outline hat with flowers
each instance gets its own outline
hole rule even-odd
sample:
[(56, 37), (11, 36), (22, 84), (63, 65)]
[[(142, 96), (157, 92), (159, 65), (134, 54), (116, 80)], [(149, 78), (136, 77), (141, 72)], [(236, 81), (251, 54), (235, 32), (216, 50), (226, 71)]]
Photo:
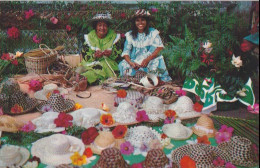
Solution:
[(34, 97), (39, 100), (47, 101), (50, 97), (51, 94), (55, 91), (61, 94), (61, 95), (65, 95), (68, 94), (68, 90), (64, 88), (60, 87), (59, 87), (55, 84), (54, 83), (50, 83), (50, 84), (45, 85), (42, 90), (40, 90), (34, 93)]
[(94, 22), (103, 21), (107, 22), (111, 24), (114, 23), (114, 19), (113, 21), (112, 16), (110, 13), (96, 13), (98, 14), (94, 14), (96, 15), (92, 17), (94, 18), (88, 20), (87, 22), (91, 23), (92, 25)]
[(150, 20), (153, 20), (154, 18), (150, 13), (148, 10), (142, 9), (137, 9), (134, 14), (133, 14), (131, 18), (132, 20), (138, 18), (138, 17), (142, 17), (146, 18)]

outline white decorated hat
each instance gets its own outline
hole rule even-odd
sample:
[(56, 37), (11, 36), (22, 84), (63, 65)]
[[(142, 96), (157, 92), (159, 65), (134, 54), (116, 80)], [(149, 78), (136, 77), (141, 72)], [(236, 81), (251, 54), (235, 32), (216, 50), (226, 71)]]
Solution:
[(187, 96), (182, 96), (180, 97), (179, 97), (177, 101), (174, 103), (170, 105), (169, 104), (169, 109), (174, 110), (177, 114), (180, 119), (186, 119), (193, 118), (201, 116), (202, 115), (198, 112), (197, 112), (193, 109), (193, 105), (194, 105), (192, 100)]
[(82, 155), (85, 149), (85, 147), (82, 141), (82, 140), (72, 136), (60, 134), (55, 134), (48, 137), (43, 138), (39, 140), (38, 140), (32, 145), (31, 152), (33, 156), (39, 157), (42, 163), (47, 165), (56, 166), (63, 164), (69, 164), (72, 162), (70, 158), (74, 153), (74, 152), (78, 152), (81, 156)]
[(58, 90), (59, 91), (61, 95), (65, 95), (68, 94), (68, 90), (64, 88), (59, 87), (55, 84), (51, 83), (52, 84), (48, 84), (43, 87), (43, 89), (34, 93), (34, 97), (39, 100), (42, 100), (47, 101), (48, 99), (48, 94), (50, 97), (51, 93), (55, 90)]
[(16, 146), (12, 145), (5, 145), (1, 147), (0, 152), (0, 168), (3, 168), (15, 166), (21, 166), (29, 159), (30, 153), (26, 148)]
[(53, 132), (61, 132), (65, 130), (65, 128), (63, 127), (56, 127), (56, 124), (54, 122), (55, 119), (59, 117), (57, 116), (61, 113), (55, 112), (45, 112), (47, 113), (43, 113), (42, 116), (39, 117), (33, 120), (32, 119), (32, 123), (36, 126), (36, 129), (34, 131), (38, 133)]
[(185, 126), (181, 124), (180, 120), (176, 120), (176, 123), (168, 124), (167, 124), (162, 127), (162, 131), (169, 137), (175, 140), (184, 140), (190, 138), (193, 133), (193, 132), (190, 128), (186, 127)]
[(134, 106), (127, 102), (122, 102), (122, 104), (121, 102), (117, 108), (116, 112), (112, 114), (112, 116), (117, 123), (121, 123), (124, 124), (136, 122), (136, 111), (137, 111), (134, 107)]
[(73, 124), (86, 128), (86, 129), (90, 127), (94, 126), (100, 122), (100, 117), (102, 114), (106, 114), (107, 112), (104, 111), (99, 109), (93, 108), (84, 108), (77, 110), (69, 114), (73, 116)]

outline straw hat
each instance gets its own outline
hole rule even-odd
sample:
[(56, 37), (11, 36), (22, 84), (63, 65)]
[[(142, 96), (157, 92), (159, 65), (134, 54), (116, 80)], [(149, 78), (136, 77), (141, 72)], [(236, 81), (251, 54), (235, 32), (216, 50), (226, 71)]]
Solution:
[(167, 108), (167, 106), (163, 104), (163, 100), (161, 98), (154, 96), (151, 96), (147, 97), (147, 98), (142, 105), (142, 107), (146, 112), (149, 117), (149, 119), (155, 121), (155, 120), (159, 120), (160, 118), (164, 119), (165, 117), (164, 113)]
[(162, 128), (162, 131), (169, 137), (176, 140), (184, 140), (190, 138), (192, 136), (193, 132), (190, 128), (186, 127), (181, 124), (180, 119), (179, 122), (177, 120), (176, 123), (169, 124), (165, 124)]
[(38, 133), (53, 132), (61, 132), (65, 130), (65, 128), (63, 127), (56, 127), (56, 123), (55, 125), (54, 121), (57, 117), (58, 118), (59, 113), (57, 112), (45, 112), (47, 113), (43, 113), (42, 116), (39, 117), (33, 120), (32, 121), (33, 124), (36, 125), (36, 129), (34, 131)]
[(112, 133), (113, 132), (107, 131), (100, 131), (99, 134), (94, 141), (94, 142), (89, 145), (86, 146), (86, 148), (89, 147), (92, 149), (93, 153), (100, 155), (103, 150), (105, 149), (114, 147), (120, 149), (120, 145), (126, 140), (119, 139), (115, 139)]
[(83, 142), (79, 139), (75, 137), (67, 135), (59, 134), (55, 134), (48, 137), (46, 137), (36, 141), (32, 146), (31, 151), (32, 155), (40, 158), (41, 162), (44, 164), (55, 166), (63, 164), (68, 164), (72, 163), (70, 157), (75, 153), (73, 152), (77, 152), (81, 155), (82, 155), (85, 149)]
[(212, 119), (206, 115), (202, 115), (197, 121), (197, 122), (192, 128), (192, 129), (194, 133), (195, 134), (199, 136), (203, 136), (205, 135), (209, 137), (210, 138), (215, 136), (215, 133), (218, 131), (214, 128), (214, 124)]
[(162, 151), (164, 150), (158, 149), (153, 149), (149, 151), (148, 152), (144, 162), (143, 163), (143, 167), (146, 168), (162, 168), (167, 167), (165, 166), (169, 164), (169, 158), (167, 158), (166, 154)]
[(136, 120), (136, 113), (137, 109), (133, 108), (135, 107), (130, 104), (131, 103), (126, 102), (122, 102), (122, 104), (121, 102), (117, 108), (116, 112), (112, 114), (113, 117), (117, 123), (127, 124), (132, 123), (138, 122)]
[(198, 111), (197, 113), (193, 108), (193, 104), (194, 105), (191, 99), (187, 96), (183, 96), (179, 97), (177, 101), (169, 106), (169, 109), (176, 111), (177, 114), (180, 119), (188, 119), (198, 117), (201, 115)]
[(73, 116), (73, 124), (86, 128), (86, 129), (90, 127), (94, 126), (100, 122), (100, 117), (102, 114), (106, 114), (107, 112), (104, 111), (99, 109), (93, 108), (84, 108), (77, 110), (69, 114)]
[(25, 124), (21, 122), (16, 120), (16, 119), (10, 116), (6, 115), (2, 115), (1, 117), (0, 115), (0, 131), (11, 132), (17, 132), (21, 129), (20, 128)]
[(143, 103), (144, 95), (138, 91), (131, 90), (127, 90), (129, 91), (125, 91), (127, 92), (127, 96), (125, 98), (121, 98), (116, 96), (114, 99), (114, 101), (118, 104), (122, 103), (123, 102), (127, 102), (134, 106), (135, 108), (139, 108), (142, 103)]
[(93, 22), (103, 21), (107, 22), (111, 24), (115, 22), (114, 21), (112, 18), (112, 15), (109, 13), (104, 14), (106, 13), (98, 13), (100, 14), (96, 14), (92, 19), (87, 20), (87, 22), (90, 22), (88, 23), (93, 24)]
[(143, 17), (147, 18), (151, 20), (155, 19), (154, 18), (150, 13), (150, 12), (144, 9), (139, 9), (135, 11), (135, 12), (130, 19), (132, 20), (138, 17)]
[(92, 167), (94, 168), (130, 168), (130, 167), (124, 159), (120, 152), (120, 150), (116, 148), (107, 148), (109, 149), (104, 149), (101, 154), (100, 158), (97, 163), (97, 164)]
[(246, 138), (239, 136), (233, 136), (229, 142), (224, 142), (219, 144), (218, 147), (219, 148), (224, 152), (226, 152), (230, 157), (230, 162), (235, 165), (249, 167), (254, 167), (258, 165), (259, 163), (259, 159), (257, 155), (252, 149), (252, 144), (250, 140)]
[(64, 99), (61, 94), (57, 93), (52, 93), (50, 97), (47, 101), (44, 101), (37, 106), (37, 110), (39, 110), (41, 112), (46, 112), (42, 109), (46, 106), (50, 106), (54, 112), (66, 112), (64, 113), (72, 111), (74, 107), (75, 103), (73, 100), (68, 99)]
[(66, 94), (68, 94), (68, 90), (64, 88), (59, 87), (55, 84), (51, 83), (52, 84), (48, 84), (43, 87), (43, 89), (34, 93), (34, 97), (39, 100), (47, 101), (48, 100), (47, 96), (53, 92), (54, 90), (58, 90), (59, 91), (61, 95)]
[(10, 145), (5, 145), (0, 148), (0, 168), (4, 168), (8, 167), (17, 166), (15, 167), (21, 166), (29, 159), (30, 153), (26, 148)]

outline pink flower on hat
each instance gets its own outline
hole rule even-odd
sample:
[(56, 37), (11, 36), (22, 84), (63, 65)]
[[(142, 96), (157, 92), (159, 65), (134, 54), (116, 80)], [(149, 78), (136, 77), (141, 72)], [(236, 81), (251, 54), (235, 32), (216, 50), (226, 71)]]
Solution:
[(227, 162), (229, 163), (226, 163), (225, 168), (236, 168), (236, 166), (235, 166), (231, 163)]
[(247, 110), (251, 113), (255, 114), (259, 114), (259, 104), (255, 103), (252, 107), (250, 104), (247, 108)]
[(35, 130), (36, 128), (36, 127), (30, 120), (28, 123), (23, 126), (20, 130), (24, 132), (30, 132)]
[(216, 141), (219, 145), (219, 143), (228, 142), (231, 138), (232, 134), (231, 134), (227, 132), (217, 132), (215, 136)]
[(58, 115), (58, 118), (55, 119), (54, 122), (55, 123), (57, 127), (64, 127), (66, 128), (72, 126), (73, 122), (72, 124), (73, 117), (69, 114), (63, 113), (63, 112)]
[(50, 20), (53, 24), (57, 24), (58, 23), (58, 19), (55, 17), (51, 17)]
[(148, 121), (149, 119), (148, 114), (147, 116), (146, 111), (142, 110), (143, 111), (138, 111), (136, 114), (136, 120), (139, 122)]
[(224, 166), (225, 165), (225, 161), (220, 157), (216, 158), (218, 159), (213, 160), (213, 165), (216, 166)]
[(38, 90), (42, 89), (42, 84), (37, 80), (31, 80), (29, 84), (29, 88), (34, 91), (38, 91)]
[(177, 90), (175, 91), (178, 96), (186, 96), (186, 91), (184, 90), (182, 90), (182, 88), (179, 90)]
[(229, 127), (226, 125), (222, 125), (219, 131), (220, 132), (227, 132), (232, 134), (234, 130), (234, 128), (230, 127)]
[(127, 142), (121, 144), (120, 147), (121, 153), (125, 155), (129, 155), (133, 153), (134, 152), (134, 148), (129, 141), (125, 141)]

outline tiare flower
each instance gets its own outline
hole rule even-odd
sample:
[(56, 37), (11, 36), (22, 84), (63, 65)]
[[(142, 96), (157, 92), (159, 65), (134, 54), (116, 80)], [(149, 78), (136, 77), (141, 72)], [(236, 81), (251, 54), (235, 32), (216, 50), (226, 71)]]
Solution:
[(242, 59), (241, 61), (241, 56), (235, 57), (235, 55), (233, 54), (231, 62), (233, 66), (234, 65), (236, 68), (240, 68), (243, 64)]

